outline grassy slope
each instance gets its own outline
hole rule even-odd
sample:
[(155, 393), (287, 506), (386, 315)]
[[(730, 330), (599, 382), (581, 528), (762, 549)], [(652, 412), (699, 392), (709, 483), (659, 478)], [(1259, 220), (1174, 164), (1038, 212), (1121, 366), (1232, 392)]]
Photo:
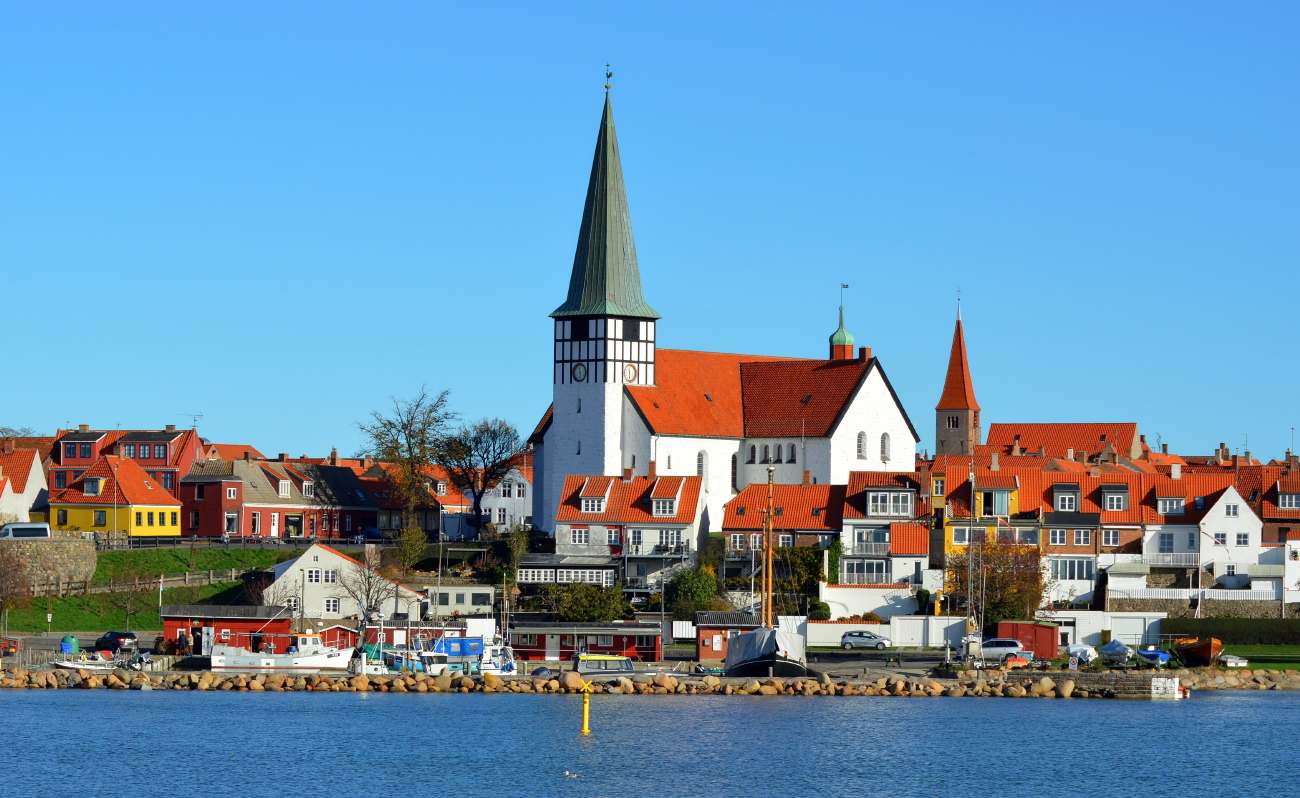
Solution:
[[(42, 632), (47, 630), (46, 613), (53, 613), (53, 631), (125, 630), (126, 626), (125, 612), (113, 607), (105, 593), (51, 599), (41, 598), (30, 599), (26, 608), (11, 610), (9, 614), (9, 629), (19, 632)], [(239, 599), (244, 590), (241, 582), (167, 589), (163, 593), (163, 603), (178, 604), (229, 604)], [(162, 625), (157, 610), (157, 592), (144, 593), (139, 613), (131, 615), (130, 629), (160, 630)]]
[(244, 550), (233, 547), (229, 549), (205, 546), (195, 548), (157, 549), (105, 552), (99, 554), (95, 579), (108, 579), (124, 565), (140, 569), (142, 575), (152, 576), (162, 573), (176, 573), (237, 568), (268, 568), (276, 563), (296, 557), (302, 551), (298, 549), (264, 549), (260, 548)]

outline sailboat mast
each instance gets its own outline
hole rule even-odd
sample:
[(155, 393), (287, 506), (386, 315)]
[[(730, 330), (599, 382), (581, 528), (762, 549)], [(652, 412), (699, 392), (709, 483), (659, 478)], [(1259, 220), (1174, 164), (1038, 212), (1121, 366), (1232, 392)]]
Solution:
[(772, 606), (774, 583), (772, 570), (773, 562), (774, 486), (773, 488), (774, 472), (773, 466), (769, 464), (768, 473), (768, 484), (767, 507), (765, 515), (764, 529), (763, 608), (762, 624), (771, 629), (773, 612)]

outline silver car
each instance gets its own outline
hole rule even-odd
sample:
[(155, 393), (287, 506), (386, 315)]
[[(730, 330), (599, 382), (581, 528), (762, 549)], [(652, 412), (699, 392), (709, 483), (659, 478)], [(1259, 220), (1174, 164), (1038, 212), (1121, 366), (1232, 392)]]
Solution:
[(892, 640), (870, 631), (861, 631), (850, 631), (843, 634), (841, 638), (841, 646), (844, 650), (861, 649), (875, 649), (882, 650), (892, 646)]
[(1019, 654), (1025, 649), (1023, 645), (1019, 640), (1004, 638), (994, 638), (983, 641), (981, 647), (981, 656), (984, 660), (1002, 662), (1009, 656)]

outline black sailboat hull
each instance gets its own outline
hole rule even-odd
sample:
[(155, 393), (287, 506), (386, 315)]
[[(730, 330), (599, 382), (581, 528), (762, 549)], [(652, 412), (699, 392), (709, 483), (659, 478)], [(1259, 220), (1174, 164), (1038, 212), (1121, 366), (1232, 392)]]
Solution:
[(725, 676), (740, 678), (766, 678), (770, 676), (784, 678), (807, 676), (807, 670), (803, 663), (795, 661), (783, 657), (771, 655), (738, 663), (725, 671)]

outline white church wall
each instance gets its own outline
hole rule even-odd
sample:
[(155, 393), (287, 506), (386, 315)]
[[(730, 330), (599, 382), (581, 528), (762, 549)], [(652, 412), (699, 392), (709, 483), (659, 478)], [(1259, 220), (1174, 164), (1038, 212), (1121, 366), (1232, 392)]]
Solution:
[(662, 476), (697, 476), (697, 454), (705, 452), (705, 466), (703, 498), (703, 506), (700, 525), (705, 532), (716, 532), (720, 530), (724, 504), (735, 494), (731, 488), (731, 455), (738, 453), (738, 443), (735, 439), (674, 436), (654, 436), (652, 451), (657, 464), (657, 473)]
[[(537, 482), (544, 490), (544, 512), (533, 518), (536, 526), (552, 532), (565, 477), (571, 474), (604, 475), (621, 475), (621, 409), (622, 387), (615, 383), (577, 383), (555, 384), (552, 423), (545, 436), (545, 483)], [(590, 379), (598, 378), (593, 372)]]
[[(915, 441), (904, 417), (895, 402), (879, 370), (873, 368), (844, 413), (831, 436), (830, 481), (834, 484), (846, 484), (850, 471), (899, 471), (910, 472), (915, 470)], [(881, 460), (881, 434), (889, 434), (889, 460)], [(859, 433), (865, 433), (866, 442), (864, 457), (858, 457), (857, 444)]]

